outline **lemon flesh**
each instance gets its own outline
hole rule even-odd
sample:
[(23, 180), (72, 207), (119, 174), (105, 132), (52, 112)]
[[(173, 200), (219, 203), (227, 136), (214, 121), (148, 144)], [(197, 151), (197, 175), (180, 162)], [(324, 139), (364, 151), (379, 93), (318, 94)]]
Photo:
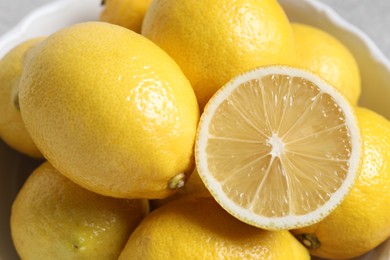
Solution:
[(360, 134), (353, 110), (346, 99), (332, 87), (313, 74), (299, 69), (279, 66), (257, 69), (237, 77), (220, 90), (207, 105), (200, 122), (196, 147), (196, 163), (200, 175), (213, 195), (227, 211), (245, 222), (268, 229), (285, 229), (319, 221), (338, 205), (353, 184), (360, 161)]

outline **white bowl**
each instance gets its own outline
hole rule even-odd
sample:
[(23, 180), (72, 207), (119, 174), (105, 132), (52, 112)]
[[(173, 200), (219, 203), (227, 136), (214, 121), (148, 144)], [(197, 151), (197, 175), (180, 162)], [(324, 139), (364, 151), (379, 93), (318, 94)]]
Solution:
[[(361, 31), (344, 20), (330, 8), (320, 2), (313, 0), (279, 0), (291, 21), (306, 23), (323, 29), (334, 35), (346, 45), (354, 54), (361, 69), (362, 83), (362, 97), (359, 104), (376, 111), (390, 119), (390, 108), (387, 104), (390, 100), (390, 63), (371, 40)], [(12, 48), (17, 44), (25, 40), (33, 37), (47, 35), (61, 28), (78, 22), (96, 20), (101, 9), (100, 0), (59, 0), (40, 8), (33, 12), (24, 19), (14, 28), (0, 38), (0, 59)], [(14, 198), (25, 179), (40, 162), (26, 157), (14, 151), (0, 141), (0, 260), (18, 259), (10, 238), (9, 224), (10, 208)], [(390, 259), (390, 239), (379, 247), (358, 260)]]

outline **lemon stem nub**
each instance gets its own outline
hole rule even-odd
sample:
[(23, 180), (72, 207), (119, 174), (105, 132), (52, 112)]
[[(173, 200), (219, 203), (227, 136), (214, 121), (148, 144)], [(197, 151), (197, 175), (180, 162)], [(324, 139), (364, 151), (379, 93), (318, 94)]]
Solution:
[(297, 234), (297, 239), (307, 248), (310, 250), (316, 249), (320, 247), (320, 242), (317, 237), (313, 234), (299, 234), (298, 236)]
[(19, 98), (18, 93), (16, 93), (13, 98), (13, 104), (15, 108), (19, 111), (20, 111)]
[(184, 186), (186, 179), (186, 177), (184, 173), (180, 173), (171, 178), (168, 184), (168, 188), (174, 190), (178, 189)]

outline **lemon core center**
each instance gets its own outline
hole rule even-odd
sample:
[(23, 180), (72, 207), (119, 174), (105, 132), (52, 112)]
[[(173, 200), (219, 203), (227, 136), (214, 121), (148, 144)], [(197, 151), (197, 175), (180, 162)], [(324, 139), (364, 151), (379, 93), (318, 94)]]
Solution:
[(271, 137), (268, 140), (268, 145), (269, 143), (272, 147), (271, 153), (272, 157), (280, 157), (280, 156), (284, 151), (284, 146), (285, 146), (283, 142), (279, 136), (277, 134), (273, 133)]

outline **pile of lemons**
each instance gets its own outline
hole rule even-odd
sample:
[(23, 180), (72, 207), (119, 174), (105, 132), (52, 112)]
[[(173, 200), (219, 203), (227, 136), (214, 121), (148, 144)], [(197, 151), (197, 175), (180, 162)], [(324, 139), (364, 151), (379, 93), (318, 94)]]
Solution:
[(352, 258), (365, 254), (390, 237), (390, 122), (382, 116), (358, 105), (361, 89), (359, 68), (352, 54), (342, 43), (324, 31), (303, 24), (291, 23), (276, 0), (105, 0), (100, 20), (75, 24), (44, 37), (29, 40), (13, 48), (0, 62), (0, 136), (4, 142), (18, 151), (43, 162), (28, 178), (14, 201), (10, 223), (14, 245), (21, 259), (309, 259), (313, 256), (332, 259)]

